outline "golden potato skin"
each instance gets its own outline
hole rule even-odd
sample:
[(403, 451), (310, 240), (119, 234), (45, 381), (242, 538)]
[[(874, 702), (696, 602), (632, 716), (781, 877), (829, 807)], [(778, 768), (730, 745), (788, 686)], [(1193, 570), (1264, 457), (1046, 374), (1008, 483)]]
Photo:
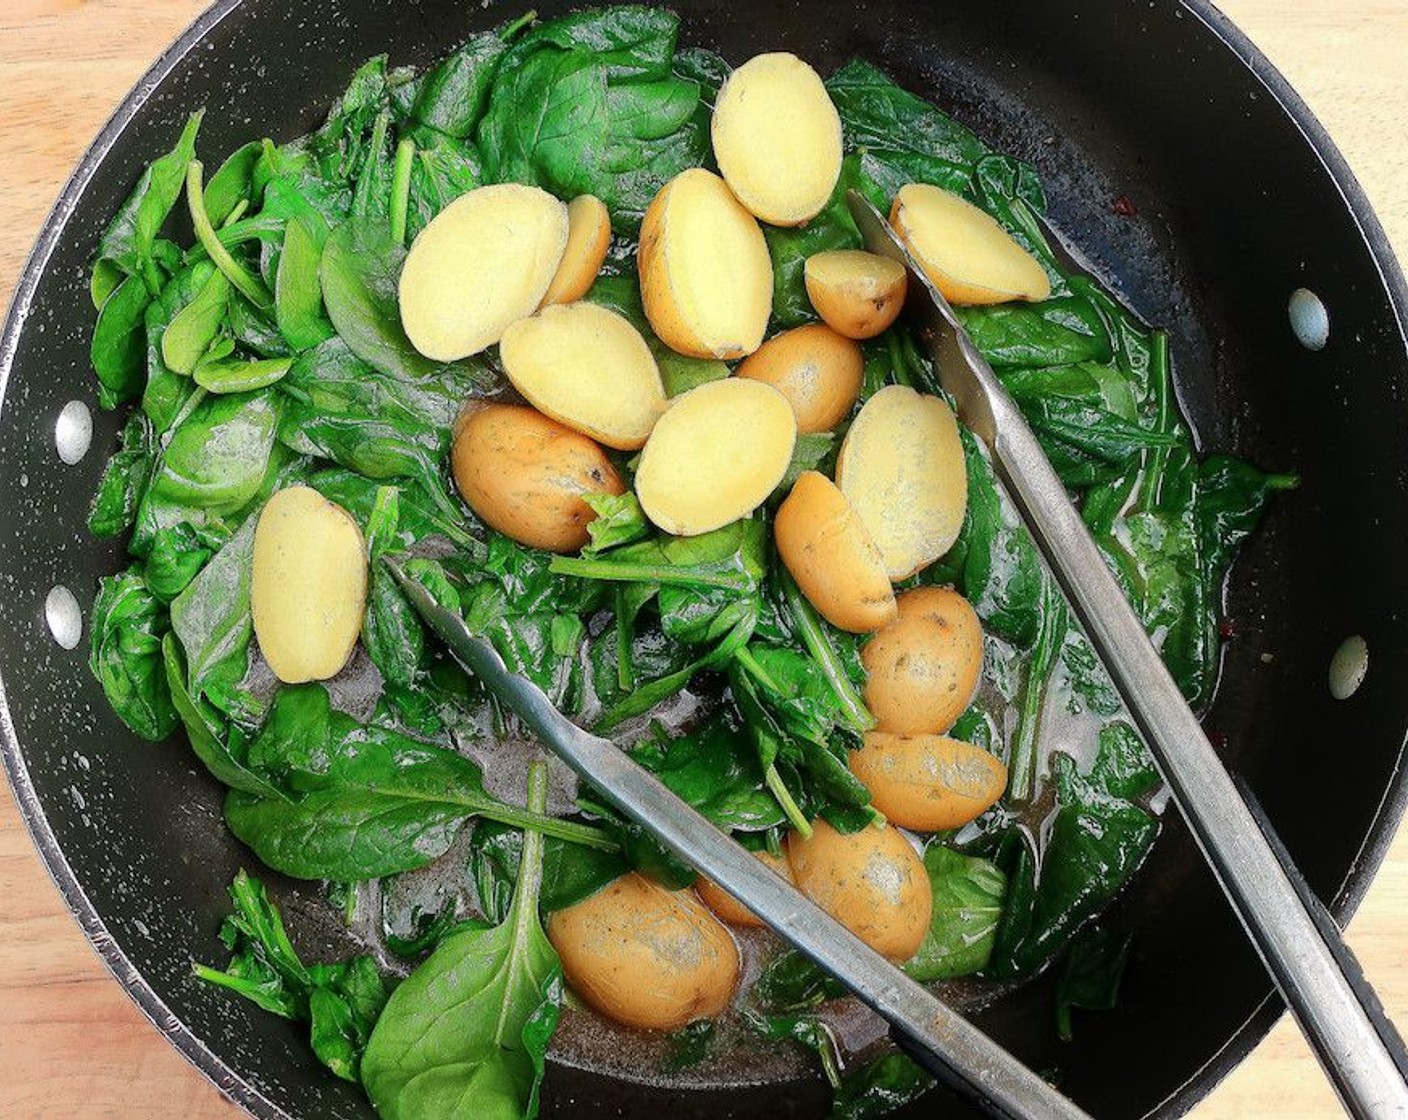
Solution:
[[(707, 879), (702, 878), (696, 883), (695, 890), (699, 897), (719, 919), (731, 925), (750, 928), (761, 928), (766, 924), (719, 886)], [(792, 879), (790, 867), (786, 858), (764, 850), (760, 850), (754, 853), (757, 859), (774, 872), (790, 883)]]
[(862, 250), (831, 250), (808, 257), (804, 269), (804, 280), (809, 299), (822, 320), (840, 334), (850, 339), (863, 340), (875, 337), (892, 325), (902, 310), (907, 290), (908, 272), (899, 262)]
[(796, 416), (798, 433), (813, 433), (831, 430), (850, 413), (859, 395), (864, 375), (864, 356), (858, 344), (824, 324), (809, 324), (782, 332), (767, 341), (739, 365), (735, 376), (769, 383), (787, 398)]
[(849, 767), (871, 792), (873, 804), (895, 825), (925, 833), (958, 828), (974, 820), (1000, 799), (1007, 785), (1007, 770), (1004, 764), (988, 752), (972, 744), (939, 735), (902, 736), (886, 732), (868, 732), (860, 749), (849, 752)]
[(797, 832), (790, 833), (787, 844), (788, 857), (796, 885), (820, 907), (881, 954), (897, 963), (914, 956), (929, 929), (932, 911), (932, 889), (922, 861), (904, 835), (891, 826), (868, 826), (852, 834), (842, 834), (821, 819), (814, 822), (812, 837), (804, 840)]
[(472, 509), (488, 525), (523, 545), (563, 553), (577, 552), (589, 539), (587, 525), (596, 516), (581, 496), (593, 493), (623, 494), (626, 486), (601, 448), (590, 439), (526, 406), (472, 400), (457, 419), (452, 447), (452, 472), (459, 492)]
[(774, 524), (775, 543), (780, 557), (807, 600), (830, 623), (853, 634), (876, 631), (897, 618), (896, 598), (882, 558), (859, 517), (839, 489), (820, 472), (804, 471), (776, 513)]
[(980, 620), (967, 600), (949, 588), (919, 587), (904, 593), (897, 598), (897, 617), (874, 636), (860, 652), (868, 676), (864, 700), (877, 721), (877, 730), (906, 735), (939, 734), (947, 731), (970, 704), (980, 678), (983, 661), (983, 636)]
[(676, 1029), (698, 1019), (716, 1017), (728, 1007), (737, 987), (741, 966), (738, 949), (730, 934), (691, 890), (671, 892), (637, 873), (619, 878), (589, 898), (548, 917), (547, 934), (561, 960), (564, 976), (575, 992), (596, 1011), (627, 1026), (666, 1031)]
[(556, 272), (539, 307), (570, 303), (582, 298), (591, 287), (601, 269), (610, 246), (611, 230), (609, 213), (604, 203), (592, 195), (580, 195), (567, 205), (568, 235), (564, 251)]

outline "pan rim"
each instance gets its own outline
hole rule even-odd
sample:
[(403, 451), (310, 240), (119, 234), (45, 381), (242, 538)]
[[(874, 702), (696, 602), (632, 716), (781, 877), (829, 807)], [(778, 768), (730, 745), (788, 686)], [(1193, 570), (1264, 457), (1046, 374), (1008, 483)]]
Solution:
[[(0, 676), (0, 756), (27, 831), (67, 907), (107, 969), (151, 1023), (218, 1091), (260, 1120), (297, 1120), (227, 1063), (181, 1021), (136, 968), (87, 895), (49, 825), (23, 755)], [(1196, 19), (1210, 36), (1235, 56), (1293, 124), (1332, 182), (1371, 256), (1396, 321), (1400, 343), (1408, 352), (1408, 282), (1368, 197), (1324, 126), (1268, 57), (1210, 0), (1176, 0), (1175, 7)], [(86, 150), (55, 201), (21, 270), (0, 336), (0, 412), (4, 407), (17, 346), (41, 278), (96, 171), (163, 81), (245, 0), (216, 0), (167, 47), (118, 105)], [(1401, 820), (1408, 805), (1407, 738), (1399, 743), (1396, 765), (1365, 837), (1329, 909), (1342, 927), (1359, 908), (1398, 830), (1384, 828), (1385, 822)], [(1147, 1114), (1152, 1117), (1182, 1115), (1245, 1058), (1286, 1009), (1272, 991), (1208, 1061)]]

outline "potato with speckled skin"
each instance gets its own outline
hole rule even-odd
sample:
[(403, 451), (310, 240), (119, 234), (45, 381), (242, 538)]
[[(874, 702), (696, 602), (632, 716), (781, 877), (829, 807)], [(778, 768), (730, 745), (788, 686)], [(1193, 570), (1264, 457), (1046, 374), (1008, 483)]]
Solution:
[(932, 185), (910, 184), (901, 188), (894, 200), (889, 221), (931, 283), (954, 305), (988, 305), (1018, 300), (1041, 301), (1050, 297), (1050, 279), (1041, 264), (986, 212), (957, 195)]
[(539, 307), (570, 303), (582, 298), (592, 286), (606, 258), (612, 234), (609, 213), (604, 203), (592, 195), (580, 195), (567, 205), (568, 231), (566, 245), (556, 272)]
[(670, 891), (634, 872), (618, 879), (585, 900), (549, 916), (546, 933), (560, 957), (565, 980), (583, 1000), (603, 1015), (628, 1026), (665, 1031), (677, 1029), (695, 1020), (716, 1017), (730, 1005), (742, 970), (739, 952), (729, 932), (692, 891)]
[(767, 341), (739, 365), (736, 376), (772, 385), (788, 399), (796, 416), (799, 434), (830, 431), (851, 412), (861, 390), (864, 374), (864, 356), (859, 345), (823, 324), (809, 324), (782, 332)]
[(685, 537), (702, 534), (747, 516), (767, 499), (784, 477), (797, 439), (795, 417), (784, 396), (772, 387), (755, 381), (728, 378), (703, 384), (674, 398), (652, 431), (641, 454), (635, 480), (636, 494), (647, 517), (664, 532)]
[(806, 840), (794, 831), (787, 840), (788, 858), (796, 885), (821, 908), (887, 958), (900, 963), (914, 956), (929, 929), (932, 910), (932, 891), (928, 875), (917, 853), (903, 834), (891, 826), (867, 826), (852, 834), (843, 834), (821, 819), (814, 822), (812, 836)]
[(824, 322), (845, 337), (861, 340), (875, 337), (892, 325), (902, 310), (907, 289), (908, 274), (904, 266), (897, 261), (861, 250), (831, 250), (808, 257), (804, 267), (804, 283), (813, 306)]
[(959, 828), (975, 819), (1000, 799), (1007, 785), (1007, 770), (1004, 764), (988, 752), (972, 744), (939, 735), (901, 735), (872, 731), (865, 734), (862, 748), (849, 752), (849, 767), (871, 792), (873, 804), (895, 825), (924, 833)]
[(615, 311), (587, 302), (548, 307), (513, 324), (505, 331), (500, 346), (500, 358), (509, 381), (537, 410), (604, 445), (621, 451), (641, 448), (667, 405), (657, 363), (643, 336), (629, 321)]
[(307, 486), (292, 486), (276, 492), (261, 510), (254, 534), (250, 602), (254, 631), (264, 658), (280, 681), (291, 684), (332, 678), (347, 664), (361, 630), (367, 597), (368, 569), (364, 539), (357, 523), (347, 511)]
[(920, 587), (904, 593), (897, 598), (897, 617), (865, 644), (860, 655), (868, 676), (864, 696), (868, 708), (877, 720), (877, 730), (907, 735), (940, 734), (947, 731), (970, 704), (978, 684), (983, 664), (983, 635), (980, 621), (968, 601), (950, 588)]
[(473, 189), (449, 204), (418, 234), (403, 264), (398, 286), (399, 305), (405, 334), (420, 353), (439, 362), (471, 357), (498, 342), (509, 325), (538, 308), (561, 262), (569, 231), (567, 206), (540, 188), (516, 184), (499, 184)]
[(773, 532), (779, 557), (811, 605), (831, 624), (854, 634), (878, 630), (897, 617), (896, 598), (880, 554), (866, 528), (839, 489), (817, 471), (803, 471), (776, 513)]
[(870, 396), (852, 423), (838, 455), (835, 481), (857, 512), (880, 551), (891, 580), (899, 581), (914, 575), (944, 555), (957, 539), (965, 516), (967, 496), (967, 468), (956, 419), (946, 401), (899, 385), (889, 385)]
[[(696, 884), (695, 889), (700, 898), (718, 918), (731, 925), (750, 928), (760, 928), (766, 926), (763, 922), (722, 888), (708, 879), (701, 878)], [(790, 866), (784, 856), (774, 855), (764, 849), (753, 853), (759, 861), (788, 882), (792, 882)]]
[(596, 515), (582, 498), (591, 493), (623, 494), (625, 484), (601, 448), (589, 438), (526, 406), (471, 400), (456, 422), (451, 454), (453, 474), (459, 493), (484, 523), (523, 545), (564, 553), (576, 552), (589, 540), (588, 524)]
[(711, 126), (713, 148), (721, 174), (743, 205), (758, 219), (779, 226), (798, 226), (815, 216), (830, 199), (842, 166), (842, 124), (820, 75), (808, 64), (789, 52), (774, 52), (754, 56), (731, 73), (716, 97)]
[(761, 345), (772, 308), (773, 270), (765, 238), (755, 218), (742, 206), (720, 177), (697, 167), (674, 177), (652, 200), (643, 218), (637, 259), (643, 308), (654, 332), (669, 348), (690, 357), (733, 360), (751, 353)]

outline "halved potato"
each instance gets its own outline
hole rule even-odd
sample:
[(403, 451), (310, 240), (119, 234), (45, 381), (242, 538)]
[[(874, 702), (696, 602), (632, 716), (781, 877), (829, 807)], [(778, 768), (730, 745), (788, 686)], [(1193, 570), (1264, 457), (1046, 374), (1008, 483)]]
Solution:
[(486, 524), (521, 544), (562, 553), (576, 552), (589, 541), (588, 524), (596, 515), (582, 497), (592, 493), (622, 494), (626, 487), (612, 464), (600, 447), (589, 438), (526, 406), (471, 400), (456, 421), (451, 457), (455, 484), (468, 505)]
[(707, 170), (696, 168), (682, 172), (662, 188), (647, 210), (642, 223), (638, 262), (644, 310), (656, 335), (675, 351), (693, 357), (732, 360), (752, 353), (761, 344), (772, 307), (773, 277), (771, 260), (763, 234), (754, 217), (742, 206), (722, 179)]
[(802, 433), (829, 431), (848, 415), (860, 392), (864, 374), (864, 356), (859, 346), (824, 324), (809, 324), (782, 332), (767, 341), (738, 366), (737, 376), (767, 383), (782, 392), (792, 406), (797, 419), (798, 431)]
[(881, 555), (866, 528), (840, 490), (821, 473), (803, 471), (776, 513), (774, 531), (777, 553), (807, 599), (827, 621), (847, 632), (860, 633), (878, 630), (897, 617), (896, 599)]
[(580, 195), (568, 204), (568, 236), (562, 259), (540, 306), (570, 303), (582, 298), (590, 288), (599, 273), (609, 248), (611, 237), (610, 216), (605, 204), (592, 195)]
[(1038, 301), (1050, 297), (1050, 280), (1039, 262), (1010, 236), (990, 215), (957, 195), (927, 184), (909, 184), (900, 189), (892, 206), (890, 221), (927, 276), (944, 296), (955, 305), (985, 305), (1019, 300)]
[(1001, 798), (1008, 782), (1006, 765), (988, 752), (972, 744), (938, 735), (907, 736), (875, 731), (865, 733), (862, 748), (848, 752), (849, 767), (871, 792), (873, 804), (895, 825), (925, 833), (958, 828), (977, 818)]
[(700, 535), (748, 515), (768, 497), (785, 475), (796, 439), (796, 423), (791, 407), (779, 391), (757, 381), (730, 378), (701, 385), (674, 399), (649, 436), (641, 455), (635, 481), (636, 493), (648, 518), (665, 532), (682, 536)]
[(280, 681), (291, 684), (332, 678), (345, 666), (355, 646), (364, 618), (368, 583), (368, 565), (362, 532), (350, 513), (307, 486), (294, 486), (277, 491), (266, 503), (255, 528), (250, 595), (253, 628), (266, 661)]
[(838, 457), (835, 481), (871, 534), (892, 580), (907, 579), (946, 553), (961, 531), (967, 499), (967, 473), (957, 424), (951, 409), (941, 398), (921, 394), (905, 386), (891, 385), (880, 390), (865, 403), (849, 430)]
[(506, 375), (518, 391), (541, 412), (610, 447), (629, 450), (640, 448), (666, 407), (666, 399), (655, 357), (639, 331), (620, 314), (592, 303), (578, 302), (560, 306), (550, 306), (507, 327), (500, 344), (500, 356)]
[(826, 324), (839, 333), (851, 339), (869, 339), (883, 332), (895, 321), (903, 307), (907, 286), (907, 270), (898, 261), (861, 250), (833, 250), (808, 256), (804, 268), (805, 286), (813, 306)]
[(500, 184), (473, 189), (442, 210), (417, 236), (403, 266), (399, 282), (399, 301), (403, 326), (410, 341), (425, 356), (440, 362), (469, 357), (498, 342), (508, 325), (537, 309), (559, 266), (568, 238), (568, 207), (543, 189), (517, 184)]
[(711, 130), (714, 152), (723, 177), (739, 200), (756, 218), (774, 225), (796, 226), (814, 217), (827, 204), (839, 176), (842, 160), (842, 129), (839, 115), (817, 71), (793, 54), (779, 52), (757, 55), (732, 72), (720, 90), (715, 103)]

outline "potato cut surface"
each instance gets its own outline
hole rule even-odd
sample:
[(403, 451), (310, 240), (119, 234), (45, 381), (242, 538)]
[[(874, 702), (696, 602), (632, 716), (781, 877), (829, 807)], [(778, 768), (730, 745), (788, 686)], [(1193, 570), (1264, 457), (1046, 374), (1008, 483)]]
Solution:
[(816, 70), (791, 53), (778, 52), (757, 55), (732, 72), (718, 94), (711, 126), (714, 151), (723, 177), (743, 205), (760, 220), (779, 226), (796, 226), (815, 216), (827, 203), (838, 179), (842, 161), (842, 128), (840, 118)]
[(838, 457), (836, 482), (868, 529), (882, 555), (889, 574), (894, 581), (910, 577), (943, 555), (954, 543), (962, 526), (967, 499), (967, 473), (957, 423), (949, 406), (939, 398), (921, 394), (905, 386), (891, 385), (880, 390), (866, 402), (851, 426)]
[(261, 511), (255, 532), (251, 584), (251, 610), (254, 631), (262, 654), (280, 681), (291, 684), (332, 678), (345, 666), (356, 644), (365, 613), (368, 579), (365, 545), (359, 526), (348, 512), (309, 487), (293, 486), (276, 492)]
[(434, 360), (449, 361), (471, 356), (498, 342), (508, 325), (534, 311), (542, 301), (562, 259), (568, 236), (568, 207), (540, 188), (514, 184), (502, 184), (473, 189), (447, 206), (418, 235), (404, 263), (399, 283), (399, 299), (403, 326), (410, 341), (424, 355)]
[(638, 263), (644, 309), (654, 332), (671, 348), (687, 356), (731, 360), (750, 354), (761, 344), (772, 307), (773, 277), (771, 261), (763, 234), (754, 218), (739, 202), (722, 179), (705, 169), (691, 169), (680, 174), (663, 188), (647, 210), (642, 225)]
[(561, 306), (550, 306), (533, 316), (518, 320), (504, 332), (499, 352), (506, 374), (516, 389), (541, 412), (616, 450), (641, 448), (665, 408), (666, 400), (657, 363), (641, 333), (620, 314), (594, 304), (579, 302)]
[(637, 495), (649, 520), (668, 533), (687, 537), (710, 531), (750, 514), (768, 497), (785, 475), (795, 443), (796, 425), (791, 406), (778, 391), (759, 382), (731, 378), (704, 384), (675, 398), (650, 435), (641, 456), (635, 482)]
[(1050, 281), (1042, 265), (987, 213), (957, 195), (926, 184), (909, 184), (900, 189), (892, 205), (891, 222), (929, 279), (948, 300), (955, 305), (985, 305), (1019, 300), (1040, 301), (1050, 297)]

